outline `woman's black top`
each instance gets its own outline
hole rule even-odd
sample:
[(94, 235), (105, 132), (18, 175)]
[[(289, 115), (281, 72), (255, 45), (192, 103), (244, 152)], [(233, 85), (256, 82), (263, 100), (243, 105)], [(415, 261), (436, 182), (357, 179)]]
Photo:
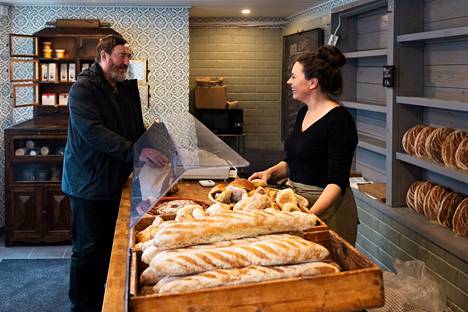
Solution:
[(322, 187), (332, 183), (339, 185), (343, 194), (349, 183), (349, 175), (354, 153), (358, 140), (356, 126), (351, 114), (343, 107), (339, 106), (334, 108), (302, 132), (302, 123), (308, 108), (304, 106), (298, 113), (294, 129), (285, 143), (286, 156), (289, 172), (289, 177), (292, 181), (315, 186)]

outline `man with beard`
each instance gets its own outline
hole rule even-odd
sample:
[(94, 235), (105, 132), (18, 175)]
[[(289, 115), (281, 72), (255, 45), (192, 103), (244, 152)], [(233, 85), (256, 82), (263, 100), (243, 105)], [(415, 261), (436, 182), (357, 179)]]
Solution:
[[(72, 311), (100, 311), (102, 304), (116, 220), (123, 187), (132, 169), (133, 155), (133, 144), (145, 132), (142, 115), (140, 99), (136, 80), (125, 80), (127, 70), (132, 54), (126, 40), (116, 35), (110, 35), (100, 40), (97, 46), (95, 63), (88, 69), (80, 73), (70, 91), (68, 100), (69, 116), (68, 136), (64, 157), (62, 188), (63, 192), (68, 195), (72, 212), (72, 248), (69, 295), (72, 305)], [(139, 159), (155, 166), (163, 166), (167, 160), (152, 149), (140, 155)]]

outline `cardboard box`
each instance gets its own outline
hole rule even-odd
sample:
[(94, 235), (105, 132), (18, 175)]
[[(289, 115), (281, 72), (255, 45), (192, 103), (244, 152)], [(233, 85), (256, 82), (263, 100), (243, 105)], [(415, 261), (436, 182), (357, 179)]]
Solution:
[(68, 67), (68, 80), (69, 82), (73, 82), (76, 81), (76, 64), (72, 63), (70, 63)]
[(195, 107), (198, 108), (224, 109), (227, 107), (227, 90), (225, 86), (219, 86), (207, 87), (197, 86), (195, 89)]
[(44, 93), (42, 94), (41, 103), (43, 105), (56, 105), (56, 94), (54, 93)]
[(68, 65), (66, 63), (62, 63), (61, 65), (60, 63), (60, 82), (67, 82), (68, 80)]
[(59, 94), (58, 95), (58, 105), (62, 105), (66, 106), (68, 101), (68, 93), (61, 93)]
[(57, 69), (57, 64), (55, 63), (49, 63), (48, 66), (48, 81), (51, 82), (58, 82)]
[(48, 64), (41, 64), (41, 81), (46, 82), (47, 82), (49, 78), (48, 75)]

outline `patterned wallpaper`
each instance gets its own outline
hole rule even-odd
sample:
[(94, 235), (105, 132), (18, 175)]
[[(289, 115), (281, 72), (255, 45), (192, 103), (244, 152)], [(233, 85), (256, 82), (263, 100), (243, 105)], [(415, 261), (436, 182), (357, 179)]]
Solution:
[(149, 124), (159, 115), (188, 111), (189, 75), (189, 8), (135, 7), (63, 6), (12, 6), (9, 11), (9, 16), (0, 16), (0, 124), (1, 128), (0, 143), (0, 161), (2, 168), (0, 175), (2, 184), (0, 198), (0, 227), (4, 226), (4, 181), (3, 177), (4, 155), (3, 129), (14, 123), (32, 118), (32, 112), (30, 108), (24, 108), (11, 110), (11, 87), (5, 69), (8, 65), (8, 50), (6, 46), (9, 33), (31, 34), (43, 28), (47, 22), (60, 18), (96, 18), (111, 23), (111, 27), (120, 33), (127, 39), (135, 54), (135, 59), (148, 59), (148, 81), (150, 96), (149, 103), (142, 104), (145, 122)]

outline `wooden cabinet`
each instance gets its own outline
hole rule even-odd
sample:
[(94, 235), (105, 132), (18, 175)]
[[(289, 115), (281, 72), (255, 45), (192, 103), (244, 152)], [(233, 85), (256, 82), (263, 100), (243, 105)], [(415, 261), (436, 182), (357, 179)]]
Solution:
[(67, 126), (66, 119), (37, 118), (5, 129), (5, 173), (6, 195), (6, 244), (10, 245), (16, 242), (37, 243), (41, 242), (46, 243), (70, 241), (71, 215), (67, 197), (61, 191), (61, 174), (63, 159), (63, 151), (66, 142)]

